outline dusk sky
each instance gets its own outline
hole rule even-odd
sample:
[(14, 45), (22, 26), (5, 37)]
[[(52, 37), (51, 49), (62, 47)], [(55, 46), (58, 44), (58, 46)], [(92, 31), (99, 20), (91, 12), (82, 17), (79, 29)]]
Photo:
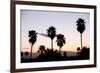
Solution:
[[(80, 47), (80, 34), (77, 30), (76, 21), (77, 21), (79, 17), (80, 18), (84, 19), (86, 23), (85, 26), (86, 24), (86, 29), (83, 33), (83, 46), (90, 47), (89, 45), (90, 43), (89, 38), (90, 40), (89, 36), (90, 32), (90, 27), (89, 29), (90, 25), (89, 21), (90, 19), (90, 14), (88, 13), (82, 13), (66, 12), (60, 12), (56, 11), (58, 12), (50, 11), (42, 11), (26, 10), (21, 10), (21, 25), (20, 23), (21, 27), (21, 51), (29, 51), (29, 53), (31, 49), (31, 45), (28, 40), (29, 40), (28, 34), (29, 32), (29, 30), (36, 30), (36, 32), (41, 33), (47, 34), (47, 30), (50, 26), (54, 26), (56, 29), (56, 33), (58, 34), (62, 34), (64, 35), (66, 39), (66, 43), (62, 48), (62, 50), (67, 51), (77, 51), (77, 47)], [(36, 52), (38, 49), (40, 45), (45, 45), (46, 48), (51, 48), (51, 39), (48, 37), (43, 36), (41, 35), (37, 35), (37, 40), (33, 47), (33, 52)], [(54, 49), (59, 49), (59, 47), (57, 45), (56, 40), (56, 36), (53, 41), (54, 43)]]

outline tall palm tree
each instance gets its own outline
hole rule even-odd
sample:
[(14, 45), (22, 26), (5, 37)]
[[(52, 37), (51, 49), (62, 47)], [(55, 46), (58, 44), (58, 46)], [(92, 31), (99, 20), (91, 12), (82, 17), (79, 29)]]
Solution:
[(66, 42), (65, 43), (65, 39), (64, 35), (60, 34), (57, 35), (57, 41), (56, 39), (57, 45), (58, 47), (59, 45), (59, 52), (60, 52), (62, 47)]
[(30, 32), (29, 30), (29, 35), (28, 36), (29, 38), (30, 36), (29, 41), (31, 44), (31, 50), (30, 57), (32, 60), (32, 48), (35, 43), (37, 39), (37, 34), (35, 30), (31, 30)]
[(51, 27), (50, 26), (48, 30), (47, 28), (48, 37), (52, 38), (51, 39), (51, 49), (53, 49), (53, 40), (56, 35), (56, 28), (52, 26)]
[(85, 29), (85, 23), (84, 19), (80, 18), (76, 21), (77, 25), (76, 23), (77, 27), (77, 31), (80, 33), (81, 43), (81, 50), (82, 48), (82, 35)]

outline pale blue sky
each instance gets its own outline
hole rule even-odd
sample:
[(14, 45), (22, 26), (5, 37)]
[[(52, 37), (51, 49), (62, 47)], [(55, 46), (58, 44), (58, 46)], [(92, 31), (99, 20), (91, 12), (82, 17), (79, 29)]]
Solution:
[[(76, 28), (77, 28), (76, 23), (77, 19), (80, 18), (84, 19), (86, 23), (85, 26), (86, 24), (86, 29), (83, 34), (83, 46), (85, 46), (89, 47), (89, 29), (90, 31), (89, 27), (90, 23), (89, 25), (90, 14), (88, 13), (83, 13), (67, 12), (62, 12), (58, 11), (60, 12), (56, 11), (58, 12), (50, 11), (42, 11), (26, 10), (21, 10), (21, 50), (29, 50), (27, 51), (31, 50), (27, 48), (30, 48), (30, 45), (28, 41), (29, 40), (28, 35), (28, 31), (31, 30), (35, 30), (39, 33), (43, 33), (47, 34), (47, 30), (50, 26), (54, 26), (56, 29), (57, 34), (64, 34), (64, 35), (66, 39), (66, 43), (62, 48), (62, 50), (71, 51), (69, 50), (74, 51), (76, 51), (76, 48), (79, 47), (80, 47), (80, 35)], [(51, 47), (50, 38), (38, 35), (37, 41), (33, 47), (33, 51), (36, 51), (38, 49), (39, 45), (45, 45), (45, 46), (50, 48)], [(56, 42), (56, 37), (54, 40), (54, 48), (57, 49), (60, 47), (57, 47), (55, 40)], [(26, 48), (28, 49), (25, 49)]]

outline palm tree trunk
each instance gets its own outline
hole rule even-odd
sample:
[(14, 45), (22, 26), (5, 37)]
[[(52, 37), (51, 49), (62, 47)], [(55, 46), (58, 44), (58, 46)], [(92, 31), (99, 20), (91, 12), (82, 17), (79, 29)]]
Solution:
[(59, 47), (59, 52), (61, 52), (61, 47)]
[(31, 45), (31, 48), (30, 59), (32, 59), (32, 46), (34, 45)]
[(81, 40), (81, 50), (82, 48), (82, 33), (80, 34)]
[(51, 49), (53, 49), (53, 40), (51, 38)]

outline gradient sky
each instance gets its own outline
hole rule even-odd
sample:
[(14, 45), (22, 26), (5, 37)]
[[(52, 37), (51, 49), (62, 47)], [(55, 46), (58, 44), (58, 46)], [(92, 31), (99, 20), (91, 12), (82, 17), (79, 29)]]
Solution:
[[(62, 50), (67, 51), (77, 51), (77, 47), (80, 47), (80, 34), (77, 30), (76, 21), (77, 21), (79, 17), (80, 18), (84, 19), (86, 23), (85, 26), (86, 24), (86, 29), (83, 33), (83, 46), (90, 47), (89, 44), (90, 44), (89, 37), (90, 36), (89, 33), (90, 31), (89, 24), (90, 26), (89, 21), (90, 14), (88, 13), (84, 13), (80, 12), (82, 13), (70, 12), (60, 12), (56, 11), (58, 12), (52, 11), (42, 11), (26, 10), (21, 10), (21, 51), (30, 51), (31, 45), (28, 41), (29, 39), (28, 34), (29, 30), (35, 30), (39, 33), (42, 33), (47, 34), (47, 30), (50, 26), (54, 26), (56, 29), (57, 34), (64, 34), (64, 35), (66, 39), (66, 43), (62, 48)], [(49, 48), (51, 48), (51, 42), (50, 38), (44, 36), (38, 35), (37, 36), (37, 40), (33, 47), (33, 51), (36, 52), (38, 49), (40, 45), (44, 45)], [(59, 49), (59, 48), (56, 43), (56, 37), (54, 40), (54, 49)]]

